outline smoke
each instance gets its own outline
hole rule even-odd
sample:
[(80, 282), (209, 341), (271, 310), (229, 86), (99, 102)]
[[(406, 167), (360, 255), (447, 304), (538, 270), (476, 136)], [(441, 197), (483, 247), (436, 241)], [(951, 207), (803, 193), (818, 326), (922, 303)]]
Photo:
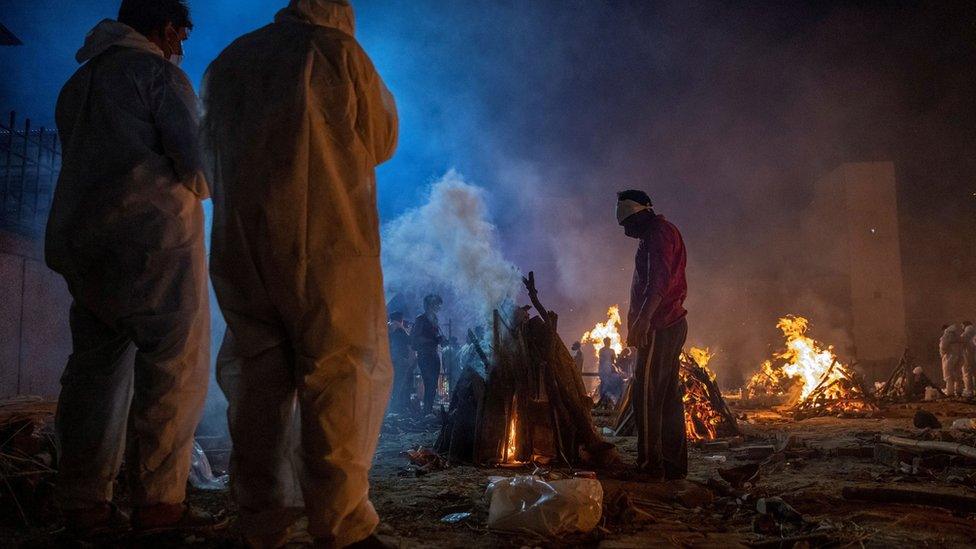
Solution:
[(504, 258), (498, 244), (497, 228), (490, 222), (485, 190), (469, 183), (457, 171), (451, 170), (432, 184), (426, 203), (403, 214), (385, 225), (382, 232), (383, 251), (382, 256), (385, 284), (388, 298), (401, 301), (400, 306), (419, 308), (423, 296), (432, 293), (440, 294), (445, 300), (443, 319), (453, 322), (459, 321), (467, 327), (486, 322), (494, 309), (514, 302), (521, 288), (521, 274), (515, 266)]
[[(970, 91), (976, 87), (974, 3), (890, 3), (832, 0), (764, 6), (748, 2), (540, 0), (534, 2), (392, 0), (357, 3), (357, 36), (396, 97), (402, 124), (397, 155), (378, 170), (379, 207), (383, 220), (387, 288), (415, 306), (430, 290), (444, 293), (448, 316), (481, 320), (497, 300), (518, 291), (511, 265), (534, 271), (544, 304), (559, 313), (562, 337), (571, 342), (603, 318), (609, 304), (627, 308), (635, 242), (623, 236), (612, 217), (614, 193), (629, 187), (648, 190), (657, 208), (683, 231), (689, 254), (689, 343), (716, 349), (715, 370), (738, 364), (749, 373), (781, 339), (775, 320), (789, 312), (809, 317), (816, 337), (843, 352), (851, 344), (840, 302), (811, 291), (811, 271), (796, 260), (819, 257), (808, 249), (798, 250), (796, 227), (803, 224), (817, 181), (845, 161), (892, 160), (896, 165), (908, 323), (915, 355), (935, 365), (939, 325), (971, 317), (976, 307), (975, 201), (971, 192), (976, 170), (976, 118)], [(103, 16), (112, 16), (118, 1), (62, 2), (13, 3), (3, 20), (27, 45), (0, 49), (0, 63), (11, 75), (0, 81), (0, 106), (15, 107), (50, 125), (57, 89), (77, 66), (72, 56), (87, 30)], [(196, 83), (210, 60), (237, 35), (267, 23), (284, 1), (217, 0), (191, 2), (196, 23), (185, 68)], [(414, 184), (442, 175), (449, 166), (478, 177), (478, 188), (456, 195)], [(463, 189), (463, 178), (448, 174)]]

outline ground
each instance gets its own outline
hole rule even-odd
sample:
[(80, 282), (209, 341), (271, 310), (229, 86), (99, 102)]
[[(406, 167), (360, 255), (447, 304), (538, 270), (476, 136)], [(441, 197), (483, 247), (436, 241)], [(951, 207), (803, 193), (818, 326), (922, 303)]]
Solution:
[[(871, 457), (875, 434), (887, 433), (918, 437), (920, 432), (911, 425), (916, 408), (933, 411), (946, 427), (955, 418), (976, 417), (976, 405), (954, 402), (891, 405), (873, 419), (824, 417), (795, 422), (774, 411), (741, 411), (743, 436), (726, 449), (720, 445), (691, 447), (689, 481), (659, 484), (603, 479), (605, 514), (594, 532), (553, 540), (530, 535), (494, 532), (487, 529), (488, 502), (484, 495), (489, 476), (527, 474), (530, 470), (484, 469), (461, 465), (425, 473), (409, 462), (404, 451), (433, 445), (437, 432), (428, 424), (399, 421), (384, 428), (371, 477), (373, 501), (383, 521), (380, 533), (403, 547), (589, 547), (612, 548), (662, 546), (793, 546), (779, 541), (776, 522), (757, 520), (756, 499), (778, 495), (804, 517), (799, 532), (810, 546), (976, 546), (976, 516), (932, 507), (852, 501), (841, 496), (843, 487), (892, 487), (976, 496), (972, 482), (976, 464), (953, 458), (948, 467), (912, 475), (878, 463)], [(144, 539), (120, 537), (104, 541), (117, 546), (234, 546), (233, 528), (216, 537), (173, 535)], [(64, 543), (55, 525), (25, 529), (8, 516), (0, 545), (49, 546)], [(719, 480), (718, 470), (762, 462), (757, 478), (738, 491)], [(205, 508), (235, 514), (225, 492), (192, 492), (190, 500)], [(747, 458), (742, 447), (768, 443), (787, 448), (770, 458)], [(636, 440), (631, 437), (611, 438), (627, 460), (634, 461)], [(440, 520), (450, 513), (472, 513), (456, 524)], [(973, 443), (955, 430), (955, 437)]]

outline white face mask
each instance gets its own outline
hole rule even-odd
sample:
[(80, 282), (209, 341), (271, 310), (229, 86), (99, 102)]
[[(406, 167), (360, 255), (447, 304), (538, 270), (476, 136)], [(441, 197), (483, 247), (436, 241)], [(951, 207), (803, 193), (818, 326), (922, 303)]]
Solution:
[(177, 48), (175, 48), (173, 53), (167, 59), (176, 66), (179, 67), (182, 63), (184, 59), (185, 55), (185, 46), (183, 40), (180, 40), (177, 44)]
[(635, 201), (628, 199), (617, 201), (616, 212), (617, 223), (622, 225), (625, 219), (639, 212), (647, 210), (651, 210), (651, 206), (641, 204)]
[(181, 65), (185, 57), (186, 50), (185, 46), (182, 41), (179, 44), (178, 53), (174, 53), (169, 56), (169, 61), (178, 67)]

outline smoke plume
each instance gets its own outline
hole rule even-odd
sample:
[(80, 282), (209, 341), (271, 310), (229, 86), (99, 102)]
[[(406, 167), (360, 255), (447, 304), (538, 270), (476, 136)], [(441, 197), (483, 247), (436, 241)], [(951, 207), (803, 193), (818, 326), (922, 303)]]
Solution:
[(490, 222), (485, 190), (467, 182), (459, 172), (451, 170), (432, 185), (426, 203), (403, 214), (385, 225), (382, 232), (383, 248), (382, 259), (388, 299), (399, 300), (398, 306), (411, 307), (418, 311), (423, 296), (430, 293), (440, 294), (445, 300), (443, 319), (469, 326), (487, 321), (493, 309), (514, 301), (520, 289), (520, 271), (505, 259), (498, 245), (496, 227)]

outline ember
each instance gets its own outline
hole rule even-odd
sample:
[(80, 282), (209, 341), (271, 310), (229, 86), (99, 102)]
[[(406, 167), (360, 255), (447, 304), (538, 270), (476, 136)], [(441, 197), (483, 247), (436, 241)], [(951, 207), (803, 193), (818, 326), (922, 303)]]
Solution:
[(721, 435), (726, 436), (737, 434), (736, 422), (715, 384), (715, 375), (706, 365), (713, 355), (707, 348), (691, 347), (687, 353), (683, 353), (681, 357), (682, 366), (679, 375), (685, 391), (683, 398), (685, 413), (686, 436), (689, 441), (711, 440)]
[[(702, 349), (693, 347), (681, 356), (681, 368), (679, 372), (679, 378), (685, 392), (683, 398), (684, 406), (686, 438), (691, 441), (711, 440), (721, 436), (734, 436), (740, 433), (734, 416), (724, 400), (715, 381), (715, 376), (706, 366), (713, 355), (707, 348)], [(629, 384), (619, 407), (615, 435), (620, 436), (633, 435), (636, 426), (631, 404), (631, 385)]]

